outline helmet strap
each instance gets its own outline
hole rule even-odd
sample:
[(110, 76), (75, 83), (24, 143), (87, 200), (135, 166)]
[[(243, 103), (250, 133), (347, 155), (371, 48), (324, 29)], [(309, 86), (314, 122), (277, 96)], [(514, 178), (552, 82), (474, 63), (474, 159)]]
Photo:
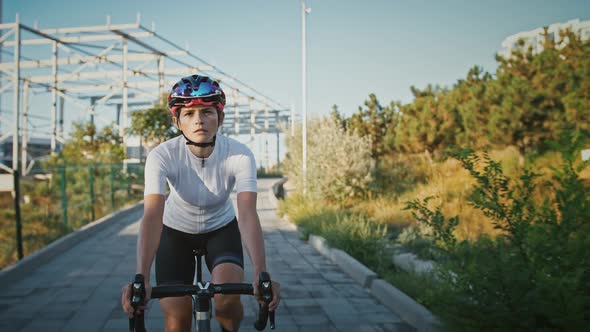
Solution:
[(183, 136), (186, 140), (187, 141), (186, 144), (188, 145), (192, 145), (203, 148), (204, 147), (211, 147), (215, 146), (216, 138), (216, 136), (214, 136), (212, 141), (210, 142), (201, 143), (195, 142), (191, 140), (181, 131), (181, 132)]

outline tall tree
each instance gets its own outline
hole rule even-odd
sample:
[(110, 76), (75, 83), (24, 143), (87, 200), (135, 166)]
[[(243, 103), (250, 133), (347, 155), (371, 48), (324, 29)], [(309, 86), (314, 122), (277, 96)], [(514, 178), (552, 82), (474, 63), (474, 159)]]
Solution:
[(545, 30), (544, 50), (536, 55), (531, 48), (513, 52), (512, 56), (506, 59), (498, 57), (500, 64), (496, 74), (499, 85), (503, 88), (500, 105), (495, 121), (506, 124), (506, 132), (497, 131), (495, 138), (508, 138), (510, 142), (518, 147), (522, 155), (547, 148), (547, 141), (556, 141), (563, 130), (573, 130), (588, 136), (590, 113), (589, 79), (590, 75), (590, 41), (583, 42), (580, 37), (569, 31), (561, 32), (559, 40), (552, 40)]
[(462, 128), (457, 124), (458, 117), (456, 108), (449, 104), (448, 96), (449, 90), (438, 87), (432, 87), (430, 84), (426, 89), (422, 90), (412, 87), (411, 88), (415, 98), (412, 103), (400, 106), (401, 116), (399, 128), (396, 136), (395, 145), (401, 152), (417, 153), (421, 152), (436, 153), (447, 147), (456, 143), (455, 139), (457, 134)]
[(459, 127), (455, 131), (456, 135), (455, 139), (457, 144), (461, 146), (469, 146), (473, 148), (480, 148), (488, 145), (488, 133), (489, 129), (487, 125), (490, 117), (490, 112), (489, 87), (493, 77), (488, 73), (483, 71), (481, 67), (476, 66), (470, 69), (465, 79), (460, 80), (449, 93), (445, 101), (452, 114), (456, 115), (455, 124)]
[(358, 133), (359, 136), (369, 138), (371, 142), (371, 153), (372, 157), (378, 160), (381, 156), (387, 152), (393, 144), (390, 143), (393, 139), (399, 119), (398, 105), (393, 102), (389, 105), (384, 107), (380, 104), (375, 94), (370, 94), (369, 99), (364, 102), (365, 109), (359, 106), (358, 111), (348, 121), (348, 129)]
[(155, 146), (168, 139), (178, 136), (181, 133), (172, 125), (171, 116), (163, 97), (161, 101), (152, 107), (147, 109), (135, 111), (131, 114), (131, 125), (128, 129), (128, 134), (140, 136), (140, 146), (147, 145), (148, 149)]
[(90, 122), (80, 122), (72, 124), (74, 128), (69, 138), (64, 145), (62, 151), (49, 159), (49, 164), (59, 164), (65, 162), (69, 164), (100, 163), (121, 162), (124, 158), (124, 148), (122, 145), (122, 140), (118, 133), (118, 131), (114, 129), (114, 125), (104, 127), (102, 131), (98, 131), (95, 125)]

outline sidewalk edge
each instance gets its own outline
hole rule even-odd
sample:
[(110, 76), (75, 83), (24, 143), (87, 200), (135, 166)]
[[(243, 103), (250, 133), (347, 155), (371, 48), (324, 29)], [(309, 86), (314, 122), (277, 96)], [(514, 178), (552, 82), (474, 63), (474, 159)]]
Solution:
[[(346, 273), (362, 286), (370, 290), (373, 295), (383, 304), (402, 319), (421, 332), (435, 332), (440, 330), (440, 321), (427, 309), (397, 288), (389, 283), (382, 279), (377, 279), (378, 275), (360, 262), (342, 250), (330, 248), (325, 239), (320, 236), (310, 234), (308, 242), (315, 250), (335, 263)], [(268, 192), (268, 196), (272, 205), (276, 207), (278, 204), (278, 200), (274, 195), (272, 188)], [(291, 224), (299, 231), (297, 225), (292, 223), (286, 215), (283, 219)]]
[(53, 258), (71, 248), (75, 245), (102, 230), (119, 219), (135, 212), (143, 208), (143, 199), (141, 201), (131, 206), (105, 216), (86, 225), (79, 229), (56, 240), (43, 248), (15, 263), (1, 270), (0, 271), (0, 289), (9, 286), (11, 282), (21, 279), (29, 273), (44, 264), (48, 262)]

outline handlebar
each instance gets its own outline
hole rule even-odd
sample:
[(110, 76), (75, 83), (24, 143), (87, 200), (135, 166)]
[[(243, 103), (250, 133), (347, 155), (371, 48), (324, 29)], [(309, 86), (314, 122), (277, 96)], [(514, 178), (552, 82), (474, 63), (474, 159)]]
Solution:
[(234, 284), (213, 284), (207, 283), (204, 285), (200, 284), (196, 285), (169, 285), (153, 287), (152, 290), (151, 299), (171, 297), (177, 297), (189, 295), (198, 295), (199, 293), (206, 292), (212, 295), (219, 294), (234, 294), (253, 295), (253, 288), (251, 284), (244, 284), (240, 283)]
[[(252, 284), (236, 283), (212, 284), (208, 282), (204, 284), (200, 283), (196, 285), (168, 285), (152, 287), (151, 298), (156, 299), (168, 297), (178, 297), (190, 295), (204, 296), (212, 298), (216, 294), (253, 295), (254, 291)], [(265, 305), (259, 304), (259, 311), (258, 320), (254, 323), (254, 327), (259, 331), (264, 330), (267, 324), (269, 317), (271, 330), (275, 328), (275, 317), (274, 312), (268, 312), (268, 304), (272, 301), (273, 297), (270, 276), (265, 272), (261, 272), (259, 276), (259, 290)], [(134, 309), (134, 317), (129, 319), (129, 324), (130, 332), (146, 332), (143, 312), (138, 312), (139, 306), (144, 303), (145, 297), (145, 289), (143, 275), (136, 275), (132, 286), (131, 303)]]

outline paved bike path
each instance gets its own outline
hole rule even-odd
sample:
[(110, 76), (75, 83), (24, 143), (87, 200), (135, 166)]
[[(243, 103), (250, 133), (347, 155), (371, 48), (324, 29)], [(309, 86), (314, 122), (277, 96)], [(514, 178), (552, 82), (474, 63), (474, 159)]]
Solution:
[[(129, 282), (135, 270), (135, 247), (142, 211), (127, 216), (70, 249), (34, 271), (27, 277), (9, 286), (0, 284), (0, 331), (12, 332), (23, 331), (127, 331), (127, 320), (120, 308), (120, 288), (124, 283)], [(415, 331), (394, 313), (374, 299), (369, 292), (356, 283), (333, 263), (315, 251), (310, 245), (300, 240), (296, 231), (286, 222), (276, 216), (276, 211), (267, 198), (269, 186), (276, 180), (259, 180), (258, 210), (265, 237), (268, 267), (272, 277), (282, 284), (282, 302), (277, 313), (277, 331)], [(257, 310), (257, 305), (251, 296), (242, 296), (245, 314), (240, 331), (255, 331), (252, 326)], [(152, 301), (146, 319), (148, 331), (164, 331), (163, 317), (157, 301)], [(245, 254), (246, 281), (251, 281), (252, 271), (249, 260)], [(217, 322), (212, 321), (212, 331), (220, 331)], [(205, 271), (204, 280), (210, 276)]]

